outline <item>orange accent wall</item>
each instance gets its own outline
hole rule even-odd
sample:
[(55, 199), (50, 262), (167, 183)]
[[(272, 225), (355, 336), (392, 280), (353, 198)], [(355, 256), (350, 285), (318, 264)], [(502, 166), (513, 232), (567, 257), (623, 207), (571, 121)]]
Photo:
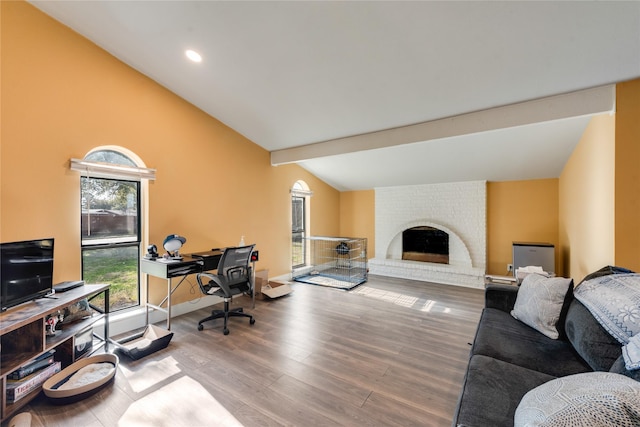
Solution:
[(556, 247), (556, 275), (562, 275), (562, 264), (559, 259), (558, 242), (558, 179), (553, 179), (500, 182), (487, 182), (487, 273), (497, 275), (510, 275), (507, 271), (507, 264), (512, 264), (512, 242), (519, 241), (553, 243)]
[[(24, 2), (1, 2), (1, 102), (0, 241), (9, 241), (47, 237), (56, 238), (54, 282), (80, 277), (80, 255), (79, 174), (69, 170), (69, 158), (81, 158), (96, 146), (113, 145), (124, 147), (138, 155), (148, 167), (157, 168), (157, 180), (149, 184), (149, 241), (160, 245), (167, 234), (178, 233), (188, 238), (182, 252), (196, 252), (214, 247), (237, 244), (243, 234), (247, 243), (256, 243), (261, 255), (257, 269), (268, 268), (272, 277), (290, 272), (291, 207), (289, 191), (296, 180), (303, 179), (314, 193), (311, 209), (311, 231), (315, 234), (338, 235), (340, 193), (295, 164), (272, 168), (268, 152), (218, 121), (131, 68), (91, 42)], [(199, 297), (183, 285), (176, 294), (175, 303)]]
[(350, 191), (340, 193), (340, 227), (339, 236), (367, 238), (367, 256), (370, 259), (375, 257), (375, 190), (364, 190), (362, 191)]
[(621, 83), (616, 86), (616, 107), (615, 130), (616, 134), (615, 159), (615, 264), (640, 272), (640, 78), (632, 81)]
[[(188, 238), (184, 253), (237, 243), (242, 234), (247, 242), (255, 242), (262, 253), (258, 269), (268, 268), (272, 277), (290, 272), (290, 189), (296, 180), (305, 180), (312, 191), (310, 233), (316, 235), (350, 235), (369, 238), (369, 257), (375, 256), (375, 190), (341, 193), (294, 164), (271, 167), (268, 152), (138, 72), (25, 2), (0, 2), (1, 37), (0, 114), (0, 242), (54, 236), (56, 240), (55, 281), (74, 279), (80, 275), (79, 174), (69, 171), (69, 158), (81, 158), (96, 146), (117, 145), (135, 152), (149, 167), (158, 169), (157, 180), (149, 185), (149, 242), (159, 244), (168, 233), (180, 233)], [(640, 80), (617, 84), (617, 112), (614, 118), (604, 116), (593, 119), (559, 180), (488, 182), (488, 274), (506, 274), (506, 264), (511, 262), (511, 242), (515, 240), (542, 240), (557, 244), (557, 272), (579, 279), (585, 274), (610, 262), (640, 271), (640, 167)], [(173, 300), (177, 303), (195, 298), (188, 287), (181, 287)], [(517, 201), (524, 196), (530, 202), (524, 209)]]
[(578, 284), (585, 275), (614, 262), (614, 231), (616, 227), (614, 216), (615, 185), (614, 181), (615, 171), (614, 154), (616, 143), (616, 135), (615, 118), (607, 114), (592, 118), (582, 137), (565, 166), (560, 178), (560, 210), (559, 214), (560, 230), (560, 243), (564, 261), (564, 271)]

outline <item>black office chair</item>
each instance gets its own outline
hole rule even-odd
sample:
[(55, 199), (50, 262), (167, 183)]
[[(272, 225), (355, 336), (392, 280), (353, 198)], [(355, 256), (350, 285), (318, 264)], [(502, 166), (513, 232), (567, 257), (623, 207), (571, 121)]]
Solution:
[[(252, 315), (243, 312), (242, 306), (231, 310), (229, 308), (229, 303), (235, 295), (246, 294), (252, 295), (253, 291), (253, 287), (251, 261), (251, 255), (255, 245), (247, 245), (249, 246), (231, 247), (225, 249), (221, 257), (218, 265), (217, 274), (204, 273), (200, 273), (196, 276), (198, 284), (202, 293), (206, 295), (215, 295), (223, 298), (224, 302), (224, 310), (212, 310), (211, 315), (208, 317), (199, 321), (198, 326), (198, 330), (203, 330), (203, 322), (220, 318), (224, 318), (224, 335), (229, 335), (229, 330), (227, 324), (229, 317), (248, 317), (251, 326), (256, 322)], [(203, 278), (209, 281), (203, 284)]]

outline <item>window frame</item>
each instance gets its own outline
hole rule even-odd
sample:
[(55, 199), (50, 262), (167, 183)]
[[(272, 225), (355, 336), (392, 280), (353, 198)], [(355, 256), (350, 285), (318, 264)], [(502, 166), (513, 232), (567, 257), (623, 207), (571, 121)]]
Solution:
[[(121, 309), (116, 308), (115, 311), (121, 312), (138, 309), (142, 306), (146, 298), (146, 289), (143, 285), (140, 260), (148, 238), (148, 180), (155, 180), (155, 169), (146, 168), (143, 161), (133, 152), (118, 146), (101, 146), (92, 150), (81, 160), (70, 158), (70, 169), (79, 172), (82, 177), (89, 178), (101, 178), (119, 181), (132, 182), (136, 184), (137, 193), (136, 197), (137, 213), (136, 223), (137, 231), (135, 240), (114, 238), (120, 242), (111, 242), (102, 240), (98, 243), (90, 244), (83, 243), (82, 229), (80, 235), (81, 274), (84, 276), (85, 265), (84, 256), (85, 250), (93, 250), (130, 247), (137, 246), (136, 255), (137, 303)], [(101, 152), (114, 152), (117, 158), (122, 158), (131, 163), (129, 165), (92, 160), (97, 153), (99, 158)], [(82, 197), (80, 197), (80, 212), (82, 216)], [(82, 184), (79, 190), (82, 196)]]
[[(310, 199), (313, 193), (305, 182), (301, 180), (297, 180), (290, 191), (291, 195), (291, 200), (290, 204), (291, 210), (291, 261), (292, 271), (306, 267), (309, 263), (309, 246), (306, 237), (310, 236)], [(301, 204), (302, 208), (301, 217), (302, 229), (302, 237), (301, 241), (302, 245), (302, 263), (298, 264), (294, 264), (294, 249), (295, 245), (294, 236), (295, 231), (294, 230), (294, 200), (299, 198), (302, 202)]]
[[(292, 194), (291, 202), (292, 214), (292, 225), (291, 229), (292, 237), (292, 269), (302, 268), (307, 265), (306, 258), (307, 260), (307, 254), (305, 241), (307, 228), (305, 219), (306, 217), (306, 197), (294, 194)], [(301, 263), (294, 264), (294, 258), (297, 258), (295, 249), (296, 243), (300, 245), (301, 259)], [(301, 218), (295, 219), (294, 218), (295, 207), (296, 201), (300, 201), (297, 203), (301, 206), (300, 213)], [(301, 223), (301, 227), (294, 229), (295, 223)], [(295, 240), (297, 236), (299, 240), (299, 243)]]

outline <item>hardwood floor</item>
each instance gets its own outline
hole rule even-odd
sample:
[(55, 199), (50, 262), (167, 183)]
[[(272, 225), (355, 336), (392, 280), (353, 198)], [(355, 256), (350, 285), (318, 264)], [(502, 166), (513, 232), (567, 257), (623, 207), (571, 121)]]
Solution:
[[(250, 326), (247, 319), (231, 319), (229, 336), (223, 336), (220, 321), (206, 323), (204, 331), (196, 330), (197, 320), (208, 316), (208, 310), (200, 310), (172, 320), (173, 340), (167, 348), (137, 361), (121, 356), (115, 383), (97, 394), (73, 405), (54, 406), (41, 396), (24, 409), (32, 411), (34, 426), (270, 426), (450, 426), (467, 363), (470, 346), (483, 304), (483, 290), (374, 276), (370, 276), (369, 281), (349, 292), (293, 282), (294, 293), (279, 299), (255, 302), (256, 325)], [(237, 298), (233, 304), (249, 307), (249, 299)]]

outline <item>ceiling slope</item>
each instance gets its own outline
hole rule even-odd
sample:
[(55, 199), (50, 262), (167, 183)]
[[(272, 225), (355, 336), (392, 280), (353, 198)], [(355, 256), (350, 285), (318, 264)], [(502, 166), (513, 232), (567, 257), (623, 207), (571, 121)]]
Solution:
[[(99, 1), (86, 2), (34, 1), (30, 3), (271, 152), (420, 124), (619, 82), (640, 76), (640, 2), (615, 1), (529, 2), (525, 1), (425, 2), (380, 1), (334, 2)], [(544, 121), (462, 135), (452, 135), (400, 145), (384, 144), (374, 150), (356, 151), (346, 147), (345, 152), (294, 160), (340, 190), (373, 188), (379, 186), (478, 179), (499, 180), (557, 177), (584, 129), (588, 115), (573, 118), (552, 117)], [(184, 49), (196, 49), (204, 58), (198, 65), (185, 60)], [(503, 167), (527, 156), (531, 161), (516, 170)], [(436, 158), (441, 159), (426, 172), (423, 167)], [(346, 166), (366, 166), (345, 174)]]

